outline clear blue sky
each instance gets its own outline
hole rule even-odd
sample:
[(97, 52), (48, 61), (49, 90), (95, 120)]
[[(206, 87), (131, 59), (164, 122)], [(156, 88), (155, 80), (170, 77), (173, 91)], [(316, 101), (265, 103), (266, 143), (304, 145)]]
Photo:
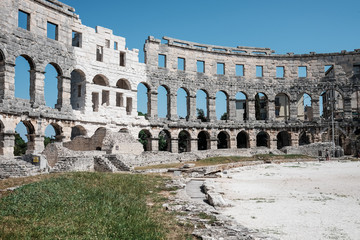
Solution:
[[(140, 50), (140, 61), (143, 62), (143, 47), (146, 38), (150, 35), (160, 38), (166, 36), (200, 43), (234, 47), (239, 46), (268, 47), (280, 54), (290, 52), (298, 53), (319, 52), (337, 52), (343, 50), (352, 50), (360, 47), (360, 33), (359, 29), (360, 17), (360, 0), (345, 0), (341, 1), (329, 0), (304, 0), (300, 1), (284, 0), (229, 0), (219, 1), (213, 0), (203, 1), (199, 0), (167, 1), (169, 0), (145, 1), (135, 0), (129, 1), (109, 0), (105, 1), (91, 0), (63, 0), (63, 2), (75, 8), (77, 14), (79, 14), (83, 24), (94, 28), (98, 25), (112, 29), (115, 34), (126, 38), (128, 49), (136, 48)], [(53, 104), (56, 100), (48, 100)], [(49, 74), (55, 76), (55, 72)]]

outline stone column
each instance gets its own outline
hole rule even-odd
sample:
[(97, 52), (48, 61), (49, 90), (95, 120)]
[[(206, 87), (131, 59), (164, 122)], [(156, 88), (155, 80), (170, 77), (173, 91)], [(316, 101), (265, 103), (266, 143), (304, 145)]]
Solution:
[(212, 138), (210, 139), (211, 143), (211, 149), (215, 150), (216, 148), (217, 150), (218, 139), (216, 138)]
[(174, 153), (178, 153), (178, 139), (172, 138), (171, 141), (171, 152)]
[(216, 106), (215, 97), (208, 97), (208, 114), (207, 118), (211, 121), (215, 121), (217, 120), (216, 113)]
[(45, 105), (44, 90), (44, 86), (45, 72), (42, 72), (34, 70), (30, 70), (30, 101), (34, 108), (41, 106), (39, 105)]
[(290, 100), (290, 121), (296, 121), (297, 119), (298, 112), (297, 112), (298, 110), (297, 105), (297, 101), (296, 99), (294, 100)]
[(187, 99), (188, 103), (189, 101), (188, 108), (188, 117), (189, 121), (193, 121), (197, 119), (196, 101), (196, 96), (188, 96)]
[(229, 148), (233, 149), (237, 149), (237, 141), (236, 137), (230, 137), (230, 142), (229, 140), (230, 144)]
[(57, 103), (55, 106), (55, 108), (65, 110), (71, 110), (71, 101), (70, 103), (71, 95), (71, 77), (59, 76), (57, 77), (58, 81), (58, 96)]
[(15, 89), (15, 64), (11, 63), (5, 63), (5, 65), (1, 66), (0, 69), (0, 74), (2, 74), (2, 76), (0, 76), (0, 99), (14, 99)]
[(198, 151), (198, 140), (196, 137), (195, 139), (191, 139), (191, 143), (190, 152)]
[(167, 117), (170, 120), (174, 120), (178, 119), (177, 110), (177, 95), (175, 94), (167, 94), (167, 99), (168, 103), (167, 108), (168, 106)]
[(248, 110), (247, 108), (248, 117), (249, 121), (254, 121), (256, 120), (256, 116), (255, 114), (256, 110), (255, 109), (255, 99), (248, 99)]
[(294, 132), (292, 133), (291, 134), (291, 146), (298, 147), (299, 145), (299, 133), (295, 132)]
[(344, 104), (344, 119), (349, 120), (353, 119), (352, 118), (352, 114), (351, 101), (351, 97), (345, 97), (343, 98)]
[(268, 132), (270, 140), (270, 149), (277, 149), (277, 139), (276, 134), (275, 136), (273, 132)]
[(229, 104), (228, 119), (234, 121), (238, 120), (237, 119), (236, 112), (236, 99), (234, 98), (229, 98)]
[(44, 136), (40, 135), (32, 134), (28, 134), (27, 137), (28, 138), (27, 149), (26, 154), (36, 154), (41, 153), (44, 149)]
[(314, 121), (318, 121), (320, 118), (320, 111), (319, 104), (319, 100), (318, 96), (317, 99), (314, 95), (314, 98), (312, 100), (313, 118)]
[(148, 140), (152, 141), (151, 142), (151, 145), (152, 149), (150, 150), (155, 151), (159, 151), (159, 138), (152, 138)]
[(273, 100), (269, 100), (268, 98), (268, 110), (267, 119), (271, 121), (275, 121), (275, 101)]
[(3, 143), (1, 143), (2, 145), (2, 152), (0, 154), (6, 156), (14, 156), (15, 134), (15, 132), (6, 132), (8, 133), (3, 133)]
[(157, 91), (149, 91), (148, 94), (148, 116), (151, 118), (156, 118), (158, 117), (157, 104), (157, 95), (158, 95)]

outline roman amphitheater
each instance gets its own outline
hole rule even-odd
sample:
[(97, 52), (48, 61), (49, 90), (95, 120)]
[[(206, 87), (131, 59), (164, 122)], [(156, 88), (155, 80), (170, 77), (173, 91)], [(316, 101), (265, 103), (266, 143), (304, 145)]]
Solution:
[[(15, 127), (21, 122), (27, 127), (27, 147), (26, 156), (39, 156), (48, 158), (50, 166), (54, 167), (67, 149), (70, 154), (78, 152), (93, 154), (138, 155), (144, 151), (154, 153), (163, 150), (173, 153), (196, 153), (214, 151), (224, 155), (243, 150), (261, 147), (274, 151), (287, 147), (292, 151), (300, 146), (334, 142), (341, 151), (337, 154), (356, 155), (359, 134), (360, 49), (335, 53), (277, 54), (269, 48), (216, 46), (185, 41), (166, 37), (162, 40), (149, 36), (144, 45), (145, 63), (139, 62), (139, 50), (126, 48), (125, 38), (113, 35), (112, 30), (101, 27), (91, 28), (82, 24), (74, 9), (56, 0), (1, 0), (0, 5), (0, 144), (0, 153), (3, 157), (3, 163), (10, 162), (14, 154)], [(29, 99), (16, 98), (15, 77), (15, 63), (17, 58), (25, 58), (29, 66)], [(57, 103), (54, 108), (46, 106), (44, 86), (45, 68), (50, 64), (57, 70)], [(45, 128), (50, 125), (54, 127), (56, 143), (50, 150), (44, 150)], [(179, 117), (177, 110), (177, 97), (179, 90), (186, 93), (186, 117)], [(216, 97), (220, 94), (226, 97), (226, 113), (219, 120), (216, 115)], [(159, 88), (166, 89), (166, 116), (158, 115)], [(203, 117), (198, 117), (197, 102), (201, 100), (199, 96), (204, 96)], [(146, 98), (138, 98), (137, 90), (140, 85), (147, 89)], [(138, 101), (147, 106), (146, 114), (138, 114)], [(141, 131), (146, 139), (143, 147), (137, 140)], [(160, 135), (167, 143), (159, 149)]]

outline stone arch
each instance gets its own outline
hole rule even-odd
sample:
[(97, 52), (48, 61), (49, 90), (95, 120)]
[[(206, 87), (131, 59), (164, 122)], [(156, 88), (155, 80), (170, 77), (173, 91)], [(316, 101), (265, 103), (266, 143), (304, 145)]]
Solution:
[(256, 146), (259, 147), (265, 147), (270, 148), (270, 137), (268, 133), (264, 131), (262, 131), (258, 133), (256, 137)]
[(189, 132), (185, 130), (181, 130), (178, 136), (178, 151), (179, 153), (186, 152), (190, 152), (191, 150), (191, 136)]
[(169, 131), (167, 130), (162, 130), (159, 134), (159, 142), (158, 147), (159, 145), (159, 151), (166, 151), (171, 152), (171, 135)]
[(248, 134), (244, 131), (242, 131), (238, 133), (237, 138), (237, 148), (248, 148), (250, 147), (249, 138)]
[(341, 92), (337, 89), (330, 89), (323, 91), (320, 95), (320, 104), (319, 109), (320, 107), (320, 113), (322, 113), (322, 117), (325, 119), (330, 119), (332, 118), (332, 114), (334, 114), (334, 119), (338, 120), (343, 119), (344, 115), (344, 106), (343, 93)]
[(312, 121), (313, 119), (313, 114), (312, 99), (311, 95), (305, 92), (303, 93), (298, 95), (297, 98), (297, 119), (304, 121)]
[(288, 95), (284, 93), (280, 93), (275, 96), (275, 118), (278, 120), (285, 120), (285, 121), (290, 119), (290, 99)]
[(30, 121), (26, 120), (21, 120), (16, 126), (17, 129), (20, 124), (21, 124), (25, 127), (25, 131), (27, 132), (18, 132), (16, 133), (20, 135), (25, 134), (25, 138), (21, 137), (24, 141), (26, 146), (25, 145), (26, 152), (21, 152), (21, 154), (18, 154), (17, 151), (17, 146), (15, 146), (14, 150), (14, 154), (17, 155), (21, 155), (26, 153), (30, 153), (34, 152), (35, 148), (35, 129), (33, 125)]
[[(209, 95), (207, 91), (203, 89), (199, 89), (196, 93), (196, 104), (197, 114), (197, 118), (204, 122), (208, 120), (209, 118)], [(203, 113), (203, 117), (202, 115)]]
[(46, 127), (45, 132), (45, 137), (46, 135), (46, 131), (49, 126), (51, 126), (53, 129), (54, 133), (53, 137), (54, 135), (54, 141), (59, 142), (61, 142), (63, 138), (62, 133), (63, 133), (62, 128), (58, 123), (51, 123)]
[(177, 94), (177, 114), (179, 118), (189, 119), (190, 107), (190, 95), (188, 89), (182, 87), (178, 89)]
[(285, 131), (282, 131), (277, 134), (277, 149), (280, 149), (286, 146), (291, 146), (291, 134), (289, 132)]
[[(158, 87), (158, 95), (157, 99), (158, 107), (157, 105), (158, 113), (158, 117), (163, 118), (170, 118), (171, 100), (170, 89), (169, 87), (165, 85), (162, 85)], [(166, 110), (165, 111), (165, 112), (162, 111)]]
[(138, 137), (139, 141), (143, 146), (144, 151), (152, 151), (152, 146), (151, 142), (152, 138), (152, 135), (149, 130), (145, 129), (143, 129), (139, 132)]
[(71, 128), (71, 139), (72, 141), (75, 137), (82, 136), (84, 137), (87, 136), (87, 132), (85, 128), (84, 127), (80, 125), (77, 125)]
[(304, 131), (300, 133), (299, 138), (299, 146), (306, 145), (310, 144), (312, 142), (311, 140), (311, 136), (310, 136), (305, 132), (307, 131)]
[(256, 120), (267, 120), (268, 118), (268, 98), (266, 94), (262, 92), (255, 94), (255, 112)]
[(198, 137), (198, 150), (207, 150), (211, 148), (210, 134), (206, 131), (200, 131), (197, 137)]
[(226, 91), (221, 90), (216, 93), (216, 100), (215, 98), (216, 104), (216, 115), (218, 120), (225, 120), (229, 119), (229, 96)]
[(85, 106), (86, 84), (86, 77), (85, 73), (81, 70), (78, 69), (74, 69), (71, 73), (71, 105), (74, 110), (83, 109)]
[(62, 93), (62, 81), (60, 81), (61, 78), (63, 74), (62, 70), (58, 64), (51, 62), (45, 67), (44, 90), (44, 95), (45, 105), (54, 108), (58, 105), (58, 107), (59, 107), (61, 103)]
[(31, 89), (35, 89), (35, 80), (36, 76), (35, 69), (35, 64), (32, 58), (31, 59), (28, 55), (24, 55), (24, 54), (17, 57), (15, 63), (15, 82), (14, 80), (15, 91), (14, 93), (16, 98), (27, 99), (34, 103), (35, 99), (35, 91), (31, 91)]
[(119, 79), (116, 84), (116, 87), (122, 89), (127, 90), (131, 90), (131, 86), (128, 80), (126, 79)]
[(225, 149), (230, 148), (230, 135), (225, 131), (221, 131), (217, 136), (218, 143), (217, 144), (217, 148), (220, 149)]
[(104, 76), (105, 75), (100, 74), (96, 75), (93, 79), (93, 83), (97, 85), (104, 86), (109, 86), (109, 80)]
[(248, 118), (248, 98), (246, 93), (242, 91), (239, 92), (238, 91), (235, 97), (235, 103), (236, 115), (236, 119), (241, 120), (247, 120)]
[[(151, 113), (151, 98), (152, 98), (151, 94), (151, 90), (150, 86), (146, 83), (144, 82), (142, 82), (138, 84), (137, 89), (137, 109), (140, 115), (149, 116)], [(144, 103), (145, 101), (145, 105)]]

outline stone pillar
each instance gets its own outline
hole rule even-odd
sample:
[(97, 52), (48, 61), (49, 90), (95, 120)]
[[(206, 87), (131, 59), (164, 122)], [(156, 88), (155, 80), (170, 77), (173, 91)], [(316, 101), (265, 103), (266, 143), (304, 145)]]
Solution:
[(256, 119), (255, 110), (256, 112), (255, 107), (255, 99), (249, 99), (248, 102), (248, 107), (247, 111), (248, 113), (248, 117), (249, 121), (255, 121)]
[(151, 118), (156, 118), (158, 117), (157, 104), (157, 95), (158, 95), (157, 91), (149, 91), (148, 94), (148, 116)]
[(275, 133), (271, 132), (268, 132), (270, 140), (270, 149), (277, 149), (277, 136), (273, 134)]
[(168, 106), (167, 117), (169, 119), (174, 120), (178, 119), (177, 110), (177, 95), (175, 94), (167, 94), (167, 99), (168, 103), (167, 108)]
[(213, 149), (213, 150), (217, 149), (218, 141), (218, 139), (216, 138), (212, 138), (210, 139), (211, 143), (211, 149)]
[(238, 120), (237, 119), (236, 114), (236, 99), (234, 98), (229, 98), (229, 104), (228, 119), (234, 121)]
[(351, 101), (351, 97), (345, 97), (343, 98), (344, 104), (344, 119), (349, 120), (353, 119), (352, 118), (352, 114)]
[(44, 90), (44, 81), (45, 77), (44, 72), (37, 71), (35, 70), (30, 70), (30, 101), (33, 106), (34, 107), (38, 107), (41, 105), (45, 105)]
[(154, 151), (159, 151), (159, 138), (152, 138), (148, 140), (152, 141), (151, 142), (151, 148), (152, 146), (151, 150)]
[(57, 77), (58, 81), (58, 96), (57, 103), (55, 106), (55, 108), (65, 110), (71, 110), (71, 101), (70, 103), (71, 95), (71, 77), (59, 76)]
[(297, 119), (298, 112), (297, 112), (298, 110), (297, 105), (297, 101), (295, 98), (294, 100), (290, 100), (290, 121), (296, 121)]
[(3, 133), (3, 142), (1, 143), (2, 145), (2, 152), (0, 154), (6, 156), (14, 156), (15, 134), (15, 132), (10, 132), (8, 133)]
[(208, 116), (207, 116), (210, 121), (215, 121), (217, 120), (216, 113), (216, 106), (215, 97), (208, 97)]
[(174, 153), (178, 153), (178, 139), (172, 138), (171, 141), (171, 152)]
[(275, 101), (273, 100), (269, 100), (268, 98), (268, 110), (267, 119), (271, 121), (275, 121)]
[(15, 89), (15, 64), (11, 63), (5, 63), (5, 65), (1, 66), (0, 69), (0, 74), (2, 74), (2, 76), (0, 76), (0, 99), (14, 99)]
[(315, 121), (318, 121), (320, 118), (319, 98), (314, 97), (312, 100), (313, 117), (314, 122)]
[(298, 147), (299, 145), (299, 133), (295, 132), (294, 132), (292, 133), (291, 134), (291, 146)]
[(187, 98), (188, 104), (189, 102), (188, 107), (188, 117), (189, 121), (193, 121), (197, 119), (196, 101), (196, 96), (188, 96)]
[(229, 140), (230, 144), (229, 148), (233, 149), (237, 149), (237, 141), (236, 137), (230, 137), (230, 142)]
[(196, 137), (195, 139), (191, 139), (191, 147), (190, 148), (191, 152), (198, 151), (198, 140)]
[(44, 136), (40, 135), (32, 134), (28, 134), (27, 137), (28, 138), (27, 149), (26, 154), (36, 154), (41, 153), (44, 149)]

